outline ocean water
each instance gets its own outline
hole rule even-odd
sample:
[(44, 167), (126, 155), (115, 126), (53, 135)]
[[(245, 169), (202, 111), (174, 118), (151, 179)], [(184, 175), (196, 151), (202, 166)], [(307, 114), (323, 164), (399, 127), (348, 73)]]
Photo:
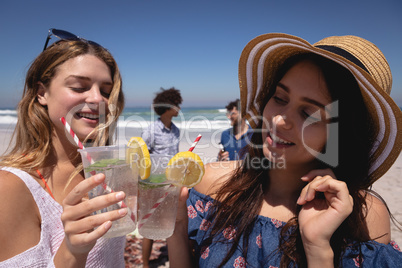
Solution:
[[(173, 121), (179, 129), (188, 130), (198, 129), (203, 130), (222, 130), (230, 127), (230, 123), (226, 116), (226, 109), (221, 107), (183, 107), (180, 111), (177, 117), (173, 118)], [(150, 108), (142, 108), (125, 108), (119, 119), (118, 126), (121, 128), (144, 129), (152, 122), (156, 120), (159, 116)], [(17, 112), (13, 109), (0, 109), (0, 126), (14, 126), (17, 120)]]
[[(212, 130), (225, 129), (230, 127), (230, 123), (226, 116), (226, 109), (221, 107), (183, 107), (180, 111), (177, 117), (173, 118), (173, 122), (181, 129), (197, 129)], [(118, 126), (126, 128), (144, 129), (152, 122), (156, 120), (158, 116), (152, 109), (143, 107), (144, 108), (125, 108), (119, 119)], [(17, 112), (13, 109), (0, 109), (0, 126), (10, 126), (15, 125), (17, 118)]]
[(17, 119), (17, 114), (16, 110), (10, 109), (0, 109), (0, 124), (3, 125), (12, 125), (16, 123)]
[[(192, 108), (189, 107), (180, 109), (178, 116), (173, 118), (173, 121), (179, 129), (218, 129), (231, 127), (226, 115), (226, 109), (218, 108), (206, 108), (200, 107)], [(150, 108), (126, 108), (123, 112), (119, 119), (119, 127), (124, 127), (143, 128), (148, 126), (152, 122), (156, 120), (159, 116)]]
[[(212, 130), (225, 129), (230, 127), (230, 123), (226, 116), (226, 109), (219, 107), (183, 107), (180, 111), (177, 117), (173, 118), (173, 121), (179, 129), (197, 129)], [(149, 124), (157, 119), (158, 115), (150, 108), (125, 108), (119, 119), (118, 124), (119, 128), (129, 128), (142, 129), (146, 128)], [(0, 125), (5, 126), (5, 125), (10, 126), (15, 125), (17, 118), (17, 114), (16, 110), (10, 109), (0, 109)]]

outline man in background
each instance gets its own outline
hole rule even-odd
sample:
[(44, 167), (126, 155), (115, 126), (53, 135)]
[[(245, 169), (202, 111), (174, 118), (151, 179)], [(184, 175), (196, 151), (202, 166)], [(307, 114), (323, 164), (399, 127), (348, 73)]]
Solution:
[(160, 92), (157, 93), (153, 101), (153, 108), (155, 112), (159, 117), (155, 122), (151, 123), (148, 127), (142, 134), (143, 139), (147, 145), (148, 149), (151, 154), (174, 155), (178, 153), (179, 149), (179, 145), (180, 131), (172, 121), (172, 117), (177, 117), (182, 101), (181, 92), (173, 87), (169, 89), (165, 89), (161, 88)]
[(227, 116), (231, 123), (232, 127), (222, 132), (220, 142), (223, 147), (218, 154), (218, 161), (223, 161), (236, 160), (243, 159), (245, 155), (242, 150), (246, 146), (250, 140), (253, 132), (252, 128), (249, 126), (241, 116), (239, 109), (240, 105), (239, 99), (235, 99), (237, 100), (231, 102), (225, 107), (227, 111)]
[[(142, 134), (143, 139), (147, 145), (150, 154), (168, 155), (173, 156), (179, 152), (180, 131), (172, 121), (172, 117), (177, 117), (182, 102), (182, 98), (179, 90), (173, 87), (169, 89), (162, 89), (157, 93), (153, 101), (153, 109), (159, 117), (155, 122), (151, 123), (147, 129)], [(142, 251), (143, 267), (146, 268), (150, 267), (149, 261), (152, 250), (153, 240), (144, 237), (142, 243)]]

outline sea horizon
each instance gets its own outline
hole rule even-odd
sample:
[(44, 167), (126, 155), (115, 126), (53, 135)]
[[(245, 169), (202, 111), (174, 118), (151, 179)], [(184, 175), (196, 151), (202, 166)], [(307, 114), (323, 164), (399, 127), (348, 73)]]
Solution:
[[(224, 107), (210, 106), (201, 106), (197, 107), (182, 107), (179, 112), (178, 116), (173, 118), (173, 121), (179, 129), (188, 129), (195, 130), (193, 129), (208, 130), (222, 130), (230, 127), (230, 123), (226, 116), (226, 110)], [(159, 117), (153, 110), (151, 107), (147, 107), (125, 107), (119, 118), (118, 125), (119, 128), (128, 128), (143, 129), (147, 127)], [(0, 125), (3, 129), (6, 126), (11, 127), (17, 123), (17, 111), (13, 108), (0, 108)], [(398, 108), (402, 110), (402, 106)]]
[[(181, 129), (224, 129), (230, 127), (230, 123), (226, 116), (226, 109), (223, 107), (203, 107), (182, 107), (179, 112), (178, 116), (173, 118), (173, 122)], [(118, 125), (119, 127), (130, 128), (139, 128), (143, 129), (156, 120), (159, 116), (155, 113), (151, 107), (125, 107), (119, 118)], [(17, 121), (17, 111), (12, 108), (0, 108), (0, 125), (15, 125)]]

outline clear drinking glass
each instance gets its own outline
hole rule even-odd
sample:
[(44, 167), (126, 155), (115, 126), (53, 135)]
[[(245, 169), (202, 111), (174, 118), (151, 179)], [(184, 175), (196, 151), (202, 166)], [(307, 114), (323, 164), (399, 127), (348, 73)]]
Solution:
[(92, 189), (88, 194), (90, 199), (95, 197), (113, 192), (124, 191), (126, 195), (125, 199), (119, 203), (94, 212), (93, 215), (110, 211), (126, 207), (128, 208), (128, 214), (124, 217), (118, 220), (112, 222), (112, 227), (103, 237), (107, 238), (123, 236), (135, 230), (137, 221), (136, 219), (137, 205), (138, 181), (138, 169), (135, 164), (133, 168), (125, 160), (127, 146), (103, 146), (99, 147), (92, 147), (78, 150), (81, 155), (86, 179), (98, 173), (102, 173), (106, 176), (104, 184), (98, 186)]
[(138, 207), (138, 225), (139, 233), (144, 237), (155, 240), (160, 239), (164, 239), (170, 237), (173, 233), (175, 225), (179, 195), (181, 186), (170, 183), (166, 178), (165, 174), (165, 170), (169, 161), (173, 157), (166, 155), (151, 155), (151, 159), (152, 165), (151, 174), (149, 178), (145, 180), (139, 180)]

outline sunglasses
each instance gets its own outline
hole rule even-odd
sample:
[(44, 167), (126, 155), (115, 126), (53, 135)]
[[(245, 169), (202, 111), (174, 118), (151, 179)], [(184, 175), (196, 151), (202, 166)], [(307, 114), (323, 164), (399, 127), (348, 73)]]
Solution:
[(80, 40), (93, 45), (102, 47), (102, 46), (95, 42), (88, 40), (87, 40), (76, 35), (67, 31), (52, 28), (50, 29), (49, 30), (48, 35), (45, 43), (43, 51), (46, 50), (46, 49), (51, 38), (53, 36), (61, 40)]

